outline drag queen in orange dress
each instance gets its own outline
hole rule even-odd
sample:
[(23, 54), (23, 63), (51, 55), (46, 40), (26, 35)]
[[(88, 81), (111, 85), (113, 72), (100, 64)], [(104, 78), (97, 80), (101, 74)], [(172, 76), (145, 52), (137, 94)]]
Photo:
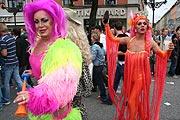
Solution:
[[(167, 60), (171, 52), (174, 47), (172, 43), (169, 44), (169, 49), (164, 53), (152, 39), (150, 32), (151, 28), (148, 19), (144, 16), (139, 13), (134, 15), (131, 14), (131, 19), (128, 24), (131, 26), (131, 30), (130, 37), (124, 37), (122, 38), (114, 37), (111, 31), (108, 22), (107, 24), (103, 23), (105, 27), (106, 33), (107, 47), (108, 73), (108, 86), (111, 98), (117, 109), (116, 115), (114, 119), (123, 120), (158, 120), (159, 118), (160, 105), (164, 88), (164, 83), (166, 72), (166, 68)], [(127, 44), (127, 51), (125, 54), (124, 82), (122, 88), (120, 96), (116, 94), (113, 88), (115, 71), (116, 71), (116, 66), (118, 47), (119, 43), (122, 44)], [(157, 57), (156, 57), (155, 80), (153, 90), (153, 95), (151, 100), (150, 98), (150, 89), (152, 81), (151, 82), (150, 60), (149, 62), (150, 54), (150, 50), (152, 50), (156, 53)]]

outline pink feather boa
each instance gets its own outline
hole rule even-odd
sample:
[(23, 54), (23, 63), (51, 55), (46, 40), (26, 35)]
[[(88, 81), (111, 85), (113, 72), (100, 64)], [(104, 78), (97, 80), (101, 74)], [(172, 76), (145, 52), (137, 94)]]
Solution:
[(80, 74), (78, 71), (73, 65), (70, 64), (66, 67), (62, 67), (56, 70), (56, 71), (45, 76), (40, 79), (40, 84), (33, 88), (28, 90), (30, 95), (30, 99), (27, 104), (28, 110), (34, 114), (32, 115), (40, 115), (50, 113), (52, 114), (53, 113), (58, 109), (63, 107), (69, 103), (75, 95), (77, 91), (78, 79), (79, 81)]

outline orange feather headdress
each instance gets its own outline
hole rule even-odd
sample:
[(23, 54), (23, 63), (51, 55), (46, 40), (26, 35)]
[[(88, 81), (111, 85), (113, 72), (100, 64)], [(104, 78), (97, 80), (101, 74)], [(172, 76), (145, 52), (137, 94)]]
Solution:
[(129, 26), (134, 27), (135, 27), (135, 26), (139, 20), (143, 20), (142, 19), (146, 21), (148, 26), (148, 31), (152, 29), (151, 25), (150, 25), (149, 21), (146, 16), (145, 12), (143, 12), (137, 13), (133, 15), (132, 11), (130, 11), (130, 19), (128, 23)]

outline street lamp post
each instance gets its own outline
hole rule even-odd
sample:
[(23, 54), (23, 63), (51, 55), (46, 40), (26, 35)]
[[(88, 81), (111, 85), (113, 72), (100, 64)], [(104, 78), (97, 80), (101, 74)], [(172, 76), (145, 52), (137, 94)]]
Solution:
[(155, 27), (154, 18), (155, 7), (156, 8), (162, 7), (161, 6), (162, 4), (166, 4), (167, 2), (167, 0), (166, 0), (159, 2), (155, 2), (155, 0), (149, 0), (149, 2), (146, 1), (148, 0), (144, 0), (144, 4), (149, 6), (151, 8), (153, 12), (152, 25), (153, 29)]
[(22, 0), (7, 0), (8, 4), (8, 7), (4, 5), (6, 4), (3, 2), (0, 3), (1, 4), (1, 8), (4, 9), (6, 9), (8, 12), (13, 13), (14, 19), (14, 23), (16, 27), (16, 15), (18, 12), (22, 12), (23, 7), (23, 3)]

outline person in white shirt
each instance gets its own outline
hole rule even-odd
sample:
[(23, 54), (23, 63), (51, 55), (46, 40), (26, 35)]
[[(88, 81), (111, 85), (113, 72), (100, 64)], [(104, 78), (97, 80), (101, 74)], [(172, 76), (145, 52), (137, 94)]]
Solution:
[(169, 30), (168, 28), (163, 28), (162, 31), (162, 35), (160, 35), (160, 48), (164, 51), (166, 51), (168, 48), (168, 44), (172, 42), (171, 37), (168, 36)]

